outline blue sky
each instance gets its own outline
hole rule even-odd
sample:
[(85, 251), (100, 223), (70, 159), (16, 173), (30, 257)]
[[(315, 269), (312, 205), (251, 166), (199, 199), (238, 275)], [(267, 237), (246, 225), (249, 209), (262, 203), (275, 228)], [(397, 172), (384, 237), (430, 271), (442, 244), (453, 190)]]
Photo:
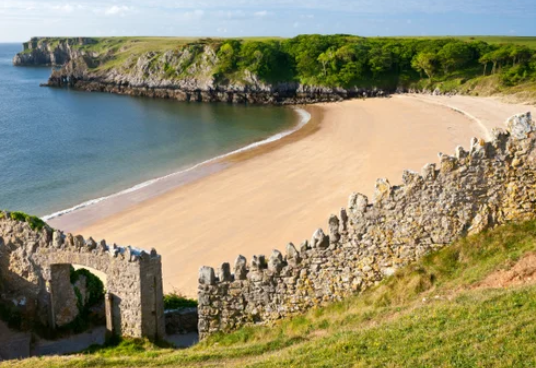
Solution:
[(144, 35), (179, 36), (291, 36), (307, 33), (346, 33), (367, 36), (408, 35), (529, 35), (536, 36), (536, 0), (333, 0), (231, 0), (227, 1), (217, 0), (115, 0), (110, 1), (94, 0), (43, 0), (39, 1), (21, 0), (0, 0), (0, 42), (18, 42), (26, 40), (33, 36), (95, 36)]

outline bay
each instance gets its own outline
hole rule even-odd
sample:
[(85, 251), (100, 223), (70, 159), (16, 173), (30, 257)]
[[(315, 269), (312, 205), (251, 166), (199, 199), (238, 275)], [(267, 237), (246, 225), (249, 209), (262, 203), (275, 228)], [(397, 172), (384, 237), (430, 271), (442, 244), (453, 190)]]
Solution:
[(293, 109), (271, 106), (254, 106), (181, 102), (39, 87), (49, 76), (50, 68), (12, 66), (12, 57), (22, 49), (19, 44), (0, 44), (0, 208), (27, 212), (41, 217), (95, 198), (104, 197), (151, 179), (167, 175), (267, 138), (292, 126), (298, 119)]

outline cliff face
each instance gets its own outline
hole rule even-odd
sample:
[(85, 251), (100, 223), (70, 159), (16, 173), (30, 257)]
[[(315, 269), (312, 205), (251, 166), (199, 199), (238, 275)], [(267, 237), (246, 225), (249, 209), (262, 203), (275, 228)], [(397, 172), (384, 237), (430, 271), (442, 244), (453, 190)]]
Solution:
[(29, 42), (23, 43), (24, 51), (16, 55), (13, 59), (13, 65), (18, 66), (60, 66), (66, 64), (72, 59), (83, 55), (83, 51), (79, 51), (79, 47), (96, 43), (96, 40), (89, 38), (68, 38), (64, 39), (42, 38), (32, 38)]
[(248, 70), (224, 78), (219, 71), (222, 63), (218, 55), (218, 45), (213, 43), (199, 43), (168, 46), (159, 49), (159, 45), (138, 41), (122, 42), (112, 39), (97, 40), (91, 39), (65, 39), (53, 42), (49, 39), (33, 39), (24, 45), (25, 51), (17, 55), (13, 61), (15, 65), (57, 65), (62, 67), (53, 71), (47, 85), (53, 87), (66, 87), (82, 90), (171, 99), (183, 101), (243, 103), (272, 104), (287, 104), (337, 101), (364, 94), (372, 95), (384, 92), (355, 89), (351, 90), (302, 85), (297, 82), (285, 82), (269, 83), (261, 81), (258, 76)]

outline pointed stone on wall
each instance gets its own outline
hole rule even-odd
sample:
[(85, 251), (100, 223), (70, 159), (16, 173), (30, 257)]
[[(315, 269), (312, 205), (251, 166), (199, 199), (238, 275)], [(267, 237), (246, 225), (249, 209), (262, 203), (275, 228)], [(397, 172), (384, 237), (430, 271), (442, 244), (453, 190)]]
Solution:
[(529, 138), (529, 134), (536, 130), (532, 117), (530, 112), (523, 114), (517, 114), (509, 118), (506, 123), (507, 129), (510, 133), (513, 138), (520, 140)]
[(234, 268), (235, 281), (236, 280), (245, 280), (247, 275), (247, 261), (245, 257), (241, 255), (239, 255), (235, 261)]
[(329, 219), (328, 223), (329, 229), (329, 240), (331, 244), (335, 244), (339, 241), (341, 237), (339, 231), (339, 227), (340, 223), (339, 218), (335, 215), (332, 214)]
[(380, 178), (376, 180), (375, 188), (373, 198), (373, 202), (376, 204), (380, 202), (384, 199), (389, 197), (391, 188), (391, 185), (388, 179), (384, 178)]
[(231, 282), (232, 280), (232, 276), (230, 266), (230, 264), (226, 262), (227, 263), (223, 263), (220, 268), (219, 277), (220, 282)]
[(311, 247), (314, 248), (326, 249), (329, 245), (329, 239), (321, 228), (318, 228), (313, 234), (311, 241)]
[(363, 215), (365, 212), (368, 206), (369, 202), (368, 197), (360, 193), (354, 193), (350, 196), (349, 201), (348, 208), (351, 214), (356, 215)]
[(204, 266), (200, 268), (199, 273), (199, 283), (205, 285), (214, 285), (216, 281), (214, 269), (211, 267)]
[(271, 255), (268, 262), (268, 270), (272, 272), (279, 273), (282, 269), (284, 266), (283, 262), (283, 258), (281, 252), (274, 250)]

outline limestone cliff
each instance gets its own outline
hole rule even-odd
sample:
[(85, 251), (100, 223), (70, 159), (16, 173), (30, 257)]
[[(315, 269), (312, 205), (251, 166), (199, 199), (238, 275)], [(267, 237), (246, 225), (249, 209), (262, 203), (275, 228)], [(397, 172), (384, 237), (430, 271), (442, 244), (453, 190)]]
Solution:
[(96, 43), (95, 39), (87, 38), (67, 38), (63, 39), (47, 38), (32, 38), (29, 42), (23, 43), (23, 52), (17, 54), (13, 59), (13, 65), (18, 66), (60, 66), (66, 64), (74, 58), (82, 56), (85, 53), (80, 51), (80, 46), (88, 45)]
[(15, 65), (49, 65), (62, 66), (52, 72), (47, 85), (53, 87), (67, 87), (82, 90), (171, 99), (182, 101), (279, 104), (307, 103), (337, 101), (364, 94), (371, 95), (384, 93), (374, 89), (346, 89), (304, 85), (294, 81), (269, 83), (260, 79), (256, 74), (246, 69), (229, 77), (221, 73), (222, 61), (218, 51), (221, 46), (218, 42), (201, 40), (172, 46), (151, 43), (147, 41), (134, 40), (128, 41), (113, 39), (65, 39), (59, 40), (45, 38), (32, 40), (24, 45), (25, 51), (17, 55), (13, 61)]

